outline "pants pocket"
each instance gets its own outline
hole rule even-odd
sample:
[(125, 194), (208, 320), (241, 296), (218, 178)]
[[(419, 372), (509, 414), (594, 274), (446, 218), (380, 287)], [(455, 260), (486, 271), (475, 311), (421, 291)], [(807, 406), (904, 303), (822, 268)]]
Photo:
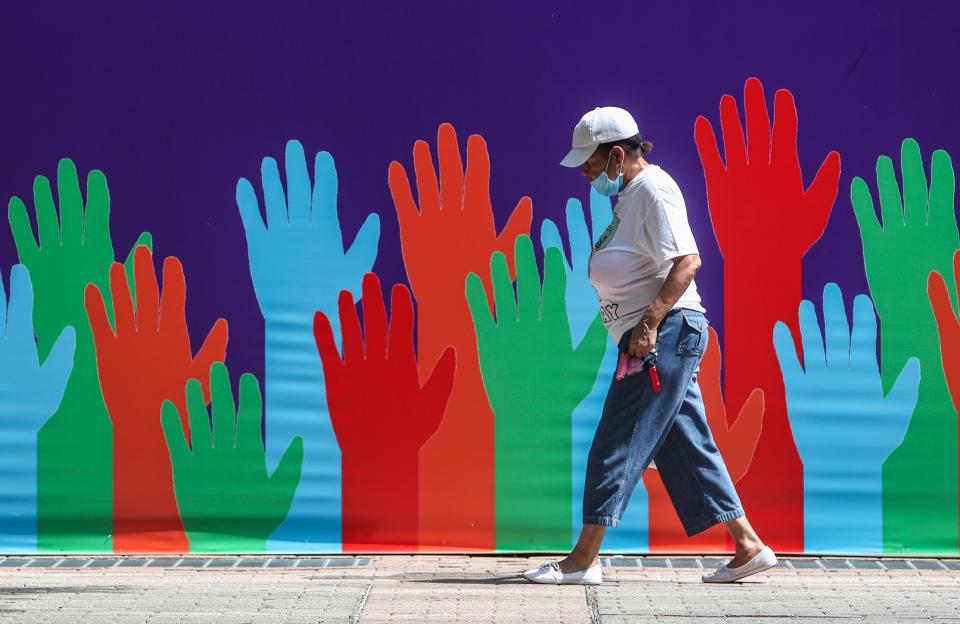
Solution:
[(706, 335), (707, 323), (705, 318), (701, 315), (689, 313), (683, 313), (678, 342), (677, 354), (681, 356), (699, 356), (703, 355), (706, 345)]

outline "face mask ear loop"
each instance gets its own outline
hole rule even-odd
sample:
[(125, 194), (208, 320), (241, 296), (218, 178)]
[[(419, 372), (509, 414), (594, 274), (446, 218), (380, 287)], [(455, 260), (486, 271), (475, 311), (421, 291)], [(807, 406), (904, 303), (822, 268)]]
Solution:
[[(607, 178), (611, 180), (615, 180), (621, 176), (624, 172), (623, 165), (624, 161), (621, 160), (617, 165), (617, 175), (613, 177), (607, 176)], [(607, 157), (607, 167), (611, 166), (610, 165), (610, 159), (613, 155), (613, 151), (611, 148), (610, 153)], [(608, 169), (604, 168), (603, 173), (606, 174)]]
[(618, 171), (615, 176), (611, 178), (607, 172), (609, 165), (610, 159), (612, 156), (612, 148), (608, 155), (608, 159), (603, 170), (602, 174), (606, 176), (608, 180), (612, 181), (624, 173), (624, 163), (622, 162), (618, 163)]

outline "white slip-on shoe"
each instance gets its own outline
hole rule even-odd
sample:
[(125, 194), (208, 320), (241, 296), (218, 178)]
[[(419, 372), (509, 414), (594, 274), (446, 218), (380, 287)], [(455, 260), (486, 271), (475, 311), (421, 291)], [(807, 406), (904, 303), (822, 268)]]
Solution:
[(727, 583), (736, 581), (771, 568), (777, 565), (777, 559), (773, 551), (768, 547), (764, 547), (756, 556), (746, 563), (740, 566), (733, 568), (728, 567), (726, 562), (721, 563), (715, 571), (705, 574), (702, 578), (703, 582), (712, 583)]
[(552, 584), (566, 584), (599, 585), (602, 581), (601, 567), (599, 564), (592, 566), (585, 570), (571, 573), (561, 573), (558, 562), (550, 562), (542, 565), (538, 568), (526, 571), (521, 575), (526, 579), (537, 583)]

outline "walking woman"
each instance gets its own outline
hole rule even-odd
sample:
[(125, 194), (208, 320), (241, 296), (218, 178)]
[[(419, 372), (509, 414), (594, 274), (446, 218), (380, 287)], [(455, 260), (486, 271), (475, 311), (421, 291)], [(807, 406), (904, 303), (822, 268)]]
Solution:
[(653, 460), (688, 537), (723, 522), (735, 542), (735, 558), (702, 577), (704, 582), (731, 582), (776, 566), (776, 557), (751, 528), (708, 426), (696, 374), (708, 340), (706, 315), (693, 278), (701, 263), (679, 187), (664, 170), (643, 158), (652, 150), (652, 143), (642, 140), (635, 119), (626, 110), (606, 106), (587, 113), (574, 128), (572, 148), (560, 164), (579, 168), (594, 189), (606, 196), (618, 196), (612, 222), (594, 246), (588, 266), (589, 279), (599, 295), (602, 319), (622, 354), (628, 353), (632, 367), (620, 365), (609, 390), (588, 458), (584, 492), (583, 527), (578, 543), (568, 557), (522, 574), (533, 582), (557, 584), (599, 584), (602, 580), (598, 554), (607, 527), (616, 527), (644, 470)]

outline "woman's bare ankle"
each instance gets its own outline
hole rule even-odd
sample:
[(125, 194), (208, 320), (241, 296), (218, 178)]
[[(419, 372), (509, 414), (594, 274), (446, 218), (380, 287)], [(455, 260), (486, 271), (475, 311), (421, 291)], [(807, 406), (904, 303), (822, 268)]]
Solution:
[(762, 551), (766, 547), (763, 543), (758, 540), (745, 540), (735, 545), (736, 550), (734, 558), (728, 563), (728, 567), (734, 568), (746, 563)]
[(595, 555), (592, 559), (587, 555), (581, 555), (575, 552), (569, 554), (567, 557), (559, 562), (561, 570), (561, 572), (567, 573), (583, 571), (598, 563), (598, 559)]

